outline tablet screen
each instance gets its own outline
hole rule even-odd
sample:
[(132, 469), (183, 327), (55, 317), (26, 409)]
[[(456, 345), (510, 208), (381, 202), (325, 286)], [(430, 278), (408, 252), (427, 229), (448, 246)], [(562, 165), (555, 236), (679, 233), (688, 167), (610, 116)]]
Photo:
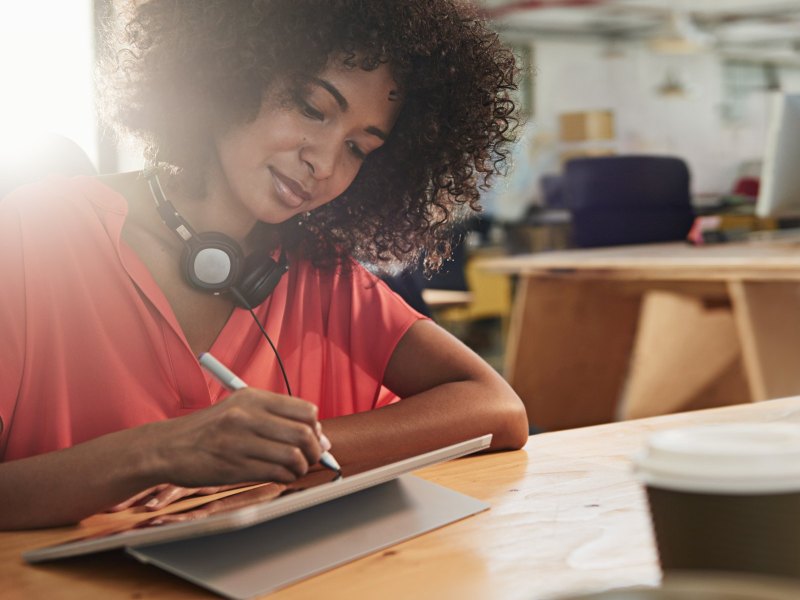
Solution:
[(119, 523), (88, 535), (78, 530), (73, 537), (62, 543), (33, 550), (23, 554), (23, 558), (32, 563), (118, 548), (146, 545), (194, 537), (242, 528), (273, 519), (389, 481), (411, 471), (488, 448), (492, 435), (487, 435), (335, 480), (335, 474), (329, 471), (316, 471), (292, 484), (266, 483), (242, 488), (225, 493), (180, 504), (183, 508), (169, 514), (156, 516), (143, 512), (140, 519), (119, 519)]

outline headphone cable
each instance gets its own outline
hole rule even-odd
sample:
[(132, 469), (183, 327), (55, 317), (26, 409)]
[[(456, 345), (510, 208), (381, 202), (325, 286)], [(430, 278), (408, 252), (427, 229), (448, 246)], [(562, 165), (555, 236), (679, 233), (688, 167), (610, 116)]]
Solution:
[(267, 333), (251, 306), (239, 291), (235, 287), (231, 287), (230, 291), (237, 299), (250, 313), (262, 334), (269, 344), (274, 353), (283, 377), (288, 396), (292, 396), (291, 388), (289, 382), (288, 377), (281, 358), (276, 347)]

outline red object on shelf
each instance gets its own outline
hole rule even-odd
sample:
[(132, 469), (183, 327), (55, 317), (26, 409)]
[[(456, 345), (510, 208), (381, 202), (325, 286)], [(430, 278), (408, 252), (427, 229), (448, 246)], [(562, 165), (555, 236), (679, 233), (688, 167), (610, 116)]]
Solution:
[(760, 179), (753, 177), (741, 177), (736, 183), (733, 190), (733, 194), (738, 195), (752, 197), (758, 197), (759, 191)]

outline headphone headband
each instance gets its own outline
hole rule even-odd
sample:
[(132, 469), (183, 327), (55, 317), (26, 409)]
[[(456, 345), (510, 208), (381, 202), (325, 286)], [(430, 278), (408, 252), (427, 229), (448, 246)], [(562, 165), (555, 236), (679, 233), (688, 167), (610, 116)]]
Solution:
[(156, 167), (148, 166), (144, 173), (149, 185), (154, 202), (163, 222), (181, 238), (185, 242), (189, 242), (193, 239), (197, 238), (197, 233), (185, 219), (180, 214), (166, 197), (163, 190)]

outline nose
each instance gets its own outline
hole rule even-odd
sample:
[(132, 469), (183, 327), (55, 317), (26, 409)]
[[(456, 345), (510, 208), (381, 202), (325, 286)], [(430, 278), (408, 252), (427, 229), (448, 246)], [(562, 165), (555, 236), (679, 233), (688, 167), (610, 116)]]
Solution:
[(324, 180), (332, 177), (341, 158), (341, 144), (334, 141), (322, 141), (316, 140), (312, 142), (304, 140), (305, 142), (301, 150), (301, 158), (306, 164), (312, 176), (318, 180)]

